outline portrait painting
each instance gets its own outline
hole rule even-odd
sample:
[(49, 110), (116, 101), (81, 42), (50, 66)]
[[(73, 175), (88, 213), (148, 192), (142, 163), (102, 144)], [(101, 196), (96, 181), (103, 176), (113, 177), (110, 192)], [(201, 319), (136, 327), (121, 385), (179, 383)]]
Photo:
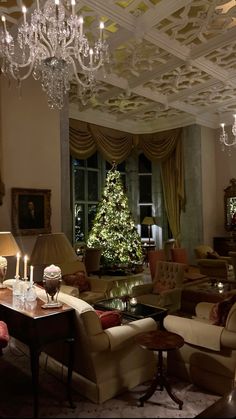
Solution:
[(51, 213), (50, 201), (51, 195), (51, 190), (47, 189), (32, 189), (16, 188), (12, 188), (12, 228), (13, 234), (18, 235), (33, 235), (51, 232), (51, 223), (50, 225)]

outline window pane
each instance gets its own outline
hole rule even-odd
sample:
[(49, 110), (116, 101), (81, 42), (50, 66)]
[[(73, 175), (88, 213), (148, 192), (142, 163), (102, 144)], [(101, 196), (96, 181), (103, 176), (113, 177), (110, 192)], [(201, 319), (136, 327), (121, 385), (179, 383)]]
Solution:
[(88, 171), (88, 201), (97, 201), (98, 199), (98, 173), (94, 171)]
[(80, 241), (84, 241), (85, 236), (84, 232), (85, 230), (85, 222), (84, 205), (80, 204), (75, 204), (75, 214), (74, 212), (75, 220), (75, 242)]
[(85, 174), (83, 170), (77, 170), (74, 176), (74, 180), (75, 196), (75, 201), (84, 200), (85, 198), (85, 188), (84, 184)]
[(96, 152), (95, 154), (94, 154), (90, 157), (87, 159), (87, 167), (90, 168), (98, 168), (98, 156)]
[(142, 203), (148, 203), (152, 202), (152, 179), (151, 175), (141, 175), (143, 176), (139, 176), (139, 191), (140, 193), (139, 198), (139, 202)]
[(79, 167), (77, 168), (81, 167), (85, 167), (85, 160), (73, 159), (73, 163), (74, 167)]
[[(148, 236), (148, 226), (146, 225), (142, 225), (142, 222), (146, 216), (152, 216), (152, 205), (140, 205), (140, 215), (141, 233), (141, 237), (144, 238), (144, 237), (147, 238)], [(150, 229), (150, 236), (152, 239), (152, 229)]]
[(88, 206), (88, 231), (89, 233), (92, 227), (93, 223), (96, 213), (97, 209), (97, 205), (93, 204), (89, 205)]
[[(117, 165), (117, 170), (121, 172), (125, 172), (126, 168), (125, 161)], [(107, 171), (111, 169), (112, 167), (112, 165), (108, 162), (106, 160), (106, 169)]]
[(152, 173), (152, 164), (150, 160), (146, 158), (147, 157), (143, 154), (140, 154), (139, 157), (139, 173)]

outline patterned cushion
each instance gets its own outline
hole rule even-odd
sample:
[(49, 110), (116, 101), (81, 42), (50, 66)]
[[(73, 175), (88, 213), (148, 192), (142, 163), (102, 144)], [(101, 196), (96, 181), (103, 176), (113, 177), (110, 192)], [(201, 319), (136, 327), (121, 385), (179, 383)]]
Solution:
[(83, 271), (78, 271), (72, 274), (63, 275), (62, 278), (64, 283), (71, 286), (78, 287), (80, 292), (90, 291), (91, 287), (90, 288), (90, 283), (85, 272)]
[(96, 312), (100, 319), (101, 320), (102, 328), (105, 329), (112, 327), (121, 325), (122, 318), (122, 314), (117, 310), (108, 311), (96, 310)]
[(209, 316), (209, 319), (214, 325), (225, 326), (228, 315), (229, 312), (231, 308), (236, 301), (236, 295), (233, 295), (233, 296), (217, 303), (213, 305)]
[(219, 254), (215, 251), (211, 252), (207, 252), (207, 259), (218, 259), (220, 258)]

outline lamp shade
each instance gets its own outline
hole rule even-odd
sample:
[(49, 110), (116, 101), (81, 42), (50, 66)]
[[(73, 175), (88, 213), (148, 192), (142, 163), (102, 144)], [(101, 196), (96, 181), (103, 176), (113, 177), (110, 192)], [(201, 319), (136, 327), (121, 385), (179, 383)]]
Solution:
[(64, 233), (52, 233), (50, 234), (40, 234), (37, 238), (31, 255), (30, 262), (33, 265), (43, 265), (60, 264), (72, 261), (77, 260), (77, 257), (73, 248), (67, 237), (66, 237)]
[(0, 232), (0, 255), (3, 256), (12, 256), (18, 254), (16, 253), (20, 253), (20, 249), (14, 237), (11, 232)]
[(157, 224), (156, 221), (155, 217), (150, 216), (146, 216), (143, 220), (141, 224), (146, 225), (155, 225)]

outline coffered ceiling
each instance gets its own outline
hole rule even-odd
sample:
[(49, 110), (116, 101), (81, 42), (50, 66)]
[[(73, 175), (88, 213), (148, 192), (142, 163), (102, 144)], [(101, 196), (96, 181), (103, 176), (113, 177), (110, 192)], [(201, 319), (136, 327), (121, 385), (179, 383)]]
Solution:
[[(69, 97), (69, 115), (73, 118), (135, 133), (146, 132), (154, 132), (195, 123), (218, 129), (220, 122), (232, 123), (233, 115), (236, 111), (236, 0), (76, 0), (76, 12), (83, 15), (88, 34), (98, 36), (99, 21), (103, 20), (105, 27), (105, 36), (110, 47), (110, 64), (104, 77), (103, 69), (97, 73), (97, 95), (88, 100), (86, 104), (82, 104), (78, 97), (78, 86), (72, 81)], [(4, 13), (12, 24), (16, 24), (22, 4), (20, 0), (0, 0), (0, 14)], [(24, 1), (25, 5), (29, 7), (31, 3)]]

